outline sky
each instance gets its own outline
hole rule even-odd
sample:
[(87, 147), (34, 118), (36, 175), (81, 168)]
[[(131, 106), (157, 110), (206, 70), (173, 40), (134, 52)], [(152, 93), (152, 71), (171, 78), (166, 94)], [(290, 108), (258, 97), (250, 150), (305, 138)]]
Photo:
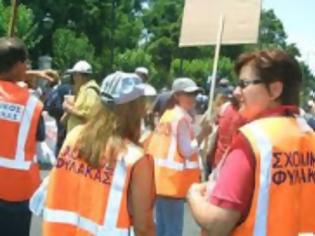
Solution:
[(302, 55), (301, 59), (305, 61), (309, 66), (314, 75), (315, 73), (315, 0), (262, 0), (262, 7), (265, 9), (273, 9), (276, 15), (282, 22), (285, 30), (288, 36), (287, 42), (291, 43), (295, 43), (299, 49)]

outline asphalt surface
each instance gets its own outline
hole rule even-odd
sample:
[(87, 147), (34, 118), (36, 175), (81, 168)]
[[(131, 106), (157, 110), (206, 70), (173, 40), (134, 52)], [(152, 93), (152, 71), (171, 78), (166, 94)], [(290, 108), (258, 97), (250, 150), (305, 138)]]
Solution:
[[(199, 236), (200, 234), (200, 230), (197, 225), (194, 221), (191, 216), (187, 205), (185, 203), (184, 222), (184, 231), (183, 236)], [(32, 220), (31, 231), (30, 236), (41, 236), (41, 226), (42, 222), (41, 219), (35, 216), (33, 216)], [(41, 175), (42, 177), (47, 176), (48, 172), (49, 171), (41, 171)]]

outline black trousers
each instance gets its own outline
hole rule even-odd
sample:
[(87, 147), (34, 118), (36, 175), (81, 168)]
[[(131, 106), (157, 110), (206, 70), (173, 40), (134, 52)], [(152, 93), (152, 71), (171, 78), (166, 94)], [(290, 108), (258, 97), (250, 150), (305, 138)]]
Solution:
[(31, 213), (29, 209), (29, 201), (17, 202), (8, 202), (0, 199), (0, 235), (3, 236), (29, 236), (30, 227), (31, 221)]

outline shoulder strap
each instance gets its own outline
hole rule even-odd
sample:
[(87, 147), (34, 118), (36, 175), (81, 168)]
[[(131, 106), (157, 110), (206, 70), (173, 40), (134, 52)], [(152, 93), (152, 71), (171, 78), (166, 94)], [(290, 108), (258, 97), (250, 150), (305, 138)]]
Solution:
[(136, 145), (132, 143), (128, 143), (130, 144), (127, 144), (127, 151), (124, 157), (125, 161), (126, 161), (127, 165), (132, 165), (134, 164), (144, 156), (144, 152), (143, 149)]
[(98, 94), (100, 94), (100, 90), (99, 87), (98, 87), (95, 85), (92, 84), (88, 86), (87, 89), (92, 89), (93, 90)]

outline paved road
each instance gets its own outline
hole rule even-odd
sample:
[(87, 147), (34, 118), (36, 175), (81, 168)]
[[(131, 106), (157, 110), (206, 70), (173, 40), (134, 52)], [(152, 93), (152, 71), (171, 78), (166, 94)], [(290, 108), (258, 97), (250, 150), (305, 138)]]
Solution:
[[(183, 236), (198, 236), (200, 235), (200, 231), (198, 228), (198, 227), (194, 221), (191, 216), (188, 208), (186, 204), (185, 206), (184, 225), (184, 232)], [(35, 216), (33, 216), (32, 221), (31, 231), (30, 236), (41, 236), (41, 219)], [(48, 172), (46, 171), (41, 171), (41, 175), (42, 177), (46, 176)]]

